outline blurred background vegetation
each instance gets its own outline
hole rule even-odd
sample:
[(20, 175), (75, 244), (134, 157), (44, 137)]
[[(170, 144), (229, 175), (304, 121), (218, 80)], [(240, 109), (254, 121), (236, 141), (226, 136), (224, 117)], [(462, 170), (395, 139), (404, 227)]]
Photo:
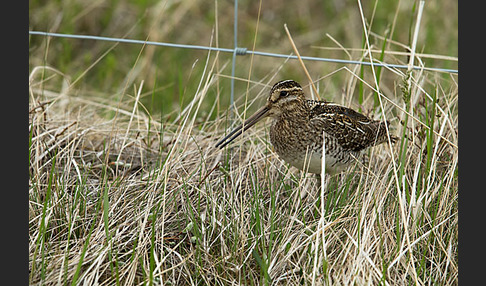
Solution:
[[(117, 102), (126, 93), (133, 94), (133, 84), (139, 84), (144, 80), (142, 102), (150, 112), (159, 113), (164, 117), (172, 112), (178, 113), (196, 92), (207, 61), (208, 51), (127, 44), (116, 44), (111, 42), (30, 36), (29, 69), (45, 65), (55, 68), (69, 78), (78, 96), (99, 96)], [(93, 1), (78, 0), (58, 1), (38, 1), (29, 1), (29, 30), (137, 39), (173, 43), (233, 48), (233, 26), (234, 2), (226, 0), (204, 1), (187, 0), (183, 1), (127, 0)], [(294, 53), (284, 29), (286, 23), (301, 55), (330, 58), (360, 60), (365, 46), (362, 23), (358, 2), (354, 0), (318, 1), (314, 0), (288, 1), (267, 0), (261, 2), (245, 0), (238, 2), (238, 46), (251, 50), (255, 42), (255, 50), (276, 53), (288, 54)], [(458, 42), (458, 5), (457, 1), (426, 1), (417, 48), (417, 53), (435, 55), (422, 58), (427, 67), (457, 68)], [(418, 1), (362, 1), (363, 12), (370, 30), (370, 42), (378, 52), (372, 56), (379, 58), (382, 49), (404, 53), (411, 44)], [(248, 86), (242, 79), (272, 84), (280, 79), (292, 78), (304, 84), (308, 82), (298, 61), (256, 56), (251, 66), (251, 55), (237, 57), (236, 68), (235, 99), (243, 98)], [(210, 112), (209, 117), (214, 118), (227, 108), (230, 95), (231, 53), (219, 53), (216, 63), (217, 83), (208, 94), (208, 99), (200, 109), (204, 112)], [(306, 62), (306, 66), (314, 80), (325, 77), (320, 84), (325, 99), (338, 102), (350, 74), (341, 72), (327, 76), (344, 65), (324, 62)], [(388, 85), (389, 90), (396, 89), (396, 75), (384, 72), (380, 85)], [(385, 55), (384, 61), (390, 63), (407, 64), (407, 55)], [(359, 76), (365, 78), (370, 68), (363, 67)], [(210, 110), (214, 100), (218, 101), (218, 108)], [(49, 84), (56, 85), (56, 81), (45, 82), (47, 88)], [(449, 80), (448, 75), (438, 73), (438, 77), (444, 76)], [(253, 92), (248, 96), (253, 97), (258, 93)]]

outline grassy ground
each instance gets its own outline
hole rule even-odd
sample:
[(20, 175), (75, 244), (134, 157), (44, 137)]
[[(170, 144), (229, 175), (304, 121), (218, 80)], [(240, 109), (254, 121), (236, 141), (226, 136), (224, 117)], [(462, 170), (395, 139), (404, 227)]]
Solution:
[[(325, 177), (325, 185), (319, 185), (315, 177), (290, 167), (273, 153), (265, 124), (259, 124), (223, 151), (213, 148), (215, 142), (231, 126), (227, 116), (232, 54), (30, 36), (29, 145), (29, 256), (30, 284), (143, 285), (184, 285), (188, 284), (249, 285), (274, 284), (398, 285), (411, 284), (458, 285), (457, 240), (458, 129), (458, 79), (457, 74), (350, 66), (306, 61), (306, 66), (324, 99), (349, 106), (378, 119), (388, 119), (400, 140), (393, 145), (384, 144), (367, 151), (368, 160), (357, 162), (342, 174)], [(409, 64), (412, 51), (415, 64), (430, 67), (457, 68), (457, 2), (426, 1), (420, 27), (416, 29), (419, 1), (367, 1), (360, 6), (357, 1), (300, 1), (298, 5), (273, 1), (240, 3), (238, 45), (251, 49), (288, 54), (293, 51), (282, 24), (287, 24), (301, 55), (360, 60), (372, 58), (390, 63)], [(233, 47), (233, 2), (227, 1), (202, 2), (198, 1), (69, 1), (30, 2), (30, 25), (32, 30), (98, 35), (177, 43)], [(248, 56), (237, 58), (234, 119), (238, 122), (262, 104), (272, 83), (289, 77), (302, 83), (310, 94), (302, 66), (296, 61)], [(363, 20), (367, 24), (366, 37), (363, 31)]]

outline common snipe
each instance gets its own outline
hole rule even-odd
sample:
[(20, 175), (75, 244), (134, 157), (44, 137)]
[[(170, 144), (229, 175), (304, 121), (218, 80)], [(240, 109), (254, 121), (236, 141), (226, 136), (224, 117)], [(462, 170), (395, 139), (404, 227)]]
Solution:
[[(334, 173), (343, 169), (364, 149), (388, 141), (387, 122), (373, 120), (349, 108), (332, 103), (306, 99), (302, 87), (296, 82), (292, 80), (285, 80), (277, 83), (271, 89), (267, 104), (249, 118), (245, 122), (219, 141), (215, 146), (220, 148), (224, 147), (260, 120), (269, 116), (273, 118), (273, 123), (270, 129), (270, 139), (276, 153), (284, 160), (296, 168), (320, 175), (321, 171), (323, 138), (325, 139), (325, 168), (327, 172)], [(390, 141), (395, 142), (397, 137), (390, 135)]]

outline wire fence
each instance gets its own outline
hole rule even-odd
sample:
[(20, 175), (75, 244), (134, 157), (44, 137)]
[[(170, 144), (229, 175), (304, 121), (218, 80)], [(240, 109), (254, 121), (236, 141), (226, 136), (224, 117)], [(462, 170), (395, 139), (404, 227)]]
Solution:
[[(29, 34), (34, 35), (39, 35), (53, 37), (72, 38), (76, 39), (93, 40), (114, 42), (134, 44), (139, 44), (178, 48), (192, 49), (223, 52), (228, 53), (232, 53), (236, 55), (252, 55), (291, 59), (298, 59), (297, 55), (289, 54), (282, 54), (249, 50), (245, 47), (225, 48), (220, 48), (207, 46), (180, 44), (139, 40), (129, 39), (98, 36), (86, 35), (66, 34), (36, 31), (29, 31)], [(347, 64), (355, 64), (369, 66), (378, 66), (401, 69), (409, 69), (409, 65), (392, 64), (376, 62), (370, 63), (372, 62), (363, 61), (339, 59), (305, 56), (301, 56), (301, 60), (317, 61)], [(452, 69), (420, 66), (412, 66), (412, 69), (417, 70), (433, 71), (458, 74), (458, 69)]]
[[(234, 13), (234, 48), (221, 48), (206, 46), (160, 42), (110, 37), (86, 35), (55, 33), (39, 31), (29, 31), (29, 35), (36, 35), (48, 37), (70, 38), (75, 39), (102, 41), (121, 43), (160, 46), (165, 47), (189, 49), (199, 50), (214, 51), (233, 54), (232, 61), (231, 81), (230, 104), (231, 109), (234, 102), (234, 85), (236, 61), (236, 56), (254, 55), (259, 56), (292, 59), (298, 59), (297, 55), (289, 54), (282, 54), (250, 50), (244, 47), (238, 47), (237, 43), (238, 5), (238, 1), (235, 0)], [(299, 58), (306, 61), (315, 61), (336, 63), (369, 66), (380, 66), (390, 68), (410, 70), (408, 69), (440, 72), (458, 74), (458, 69), (453, 69), (419, 66), (415, 66), (395, 64), (391, 64), (380, 62), (372, 62), (352, 60), (338, 59), (317, 57), (303, 56)]]

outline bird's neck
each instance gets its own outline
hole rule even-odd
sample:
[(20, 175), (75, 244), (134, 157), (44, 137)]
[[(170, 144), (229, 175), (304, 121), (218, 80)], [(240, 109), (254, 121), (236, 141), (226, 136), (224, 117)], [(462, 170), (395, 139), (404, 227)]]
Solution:
[(297, 99), (297, 100), (290, 102), (289, 101), (286, 105), (282, 106), (280, 116), (281, 119), (288, 119), (292, 118), (292, 120), (300, 121), (300, 119), (305, 120), (308, 116), (310, 110), (304, 100), (300, 99)]

